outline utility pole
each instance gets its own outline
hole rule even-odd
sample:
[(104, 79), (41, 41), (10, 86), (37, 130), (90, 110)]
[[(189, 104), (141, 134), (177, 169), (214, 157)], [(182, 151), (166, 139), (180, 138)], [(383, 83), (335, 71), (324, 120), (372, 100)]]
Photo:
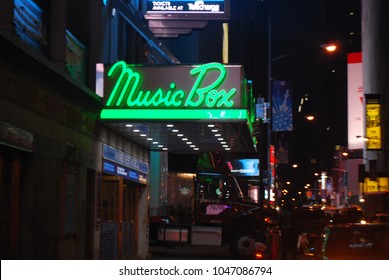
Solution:
[(266, 145), (267, 151), (267, 186), (268, 202), (270, 202), (270, 195), (272, 176), (271, 172), (270, 153), (271, 138), (272, 130), (272, 93), (272, 58), (271, 47), (272, 43), (271, 36), (271, 14), (269, 11), (268, 16), (268, 41), (267, 54), (268, 58), (267, 73), (268, 78), (267, 91), (268, 113), (267, 125), (267, 129), (266, 133), (267, 137)]

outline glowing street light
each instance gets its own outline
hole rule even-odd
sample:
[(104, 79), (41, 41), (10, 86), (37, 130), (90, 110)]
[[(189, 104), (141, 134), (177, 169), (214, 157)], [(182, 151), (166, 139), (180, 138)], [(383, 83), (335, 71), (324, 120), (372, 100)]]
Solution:
[(324, 44), (320, 46), (322, 47), (320, 48), (322, 48), (326, 51), (332, 53), (330, 52), (335, 52), (337, 49), (337, 45), (335, 44)]
[(369, 139), (368, 137), (360, 136), (359, 135), (355, 137), (358, 139), (362, 139), (361, 140), (366, 142), (370, 140)]
[(319, 47), (323, 50), (329, 53), (332, 53), (336, 51), (337, 49), (337, 45), (335, 44), (323, 44), (319, 45), (312, 45), (300, 48), (289, 52), (284, 54), (270, 59), (270, 62), (273, 62), (284, 58), (303, 51), (310, 49), (314, 49)]
[(309, 121), (313, 121), (315, 118), (316, 117), (312, 115), (308, 115), (307, 117), (306, 115), (306, 119)]

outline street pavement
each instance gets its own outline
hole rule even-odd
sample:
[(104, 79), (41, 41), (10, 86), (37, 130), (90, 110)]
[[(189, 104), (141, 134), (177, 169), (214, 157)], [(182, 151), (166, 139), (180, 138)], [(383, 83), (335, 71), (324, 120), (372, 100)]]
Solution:
[(228, 245), (214, 246), (216, 245), (202, 245), (180, 244), (154, 244), (149, 246), (150, 259), (155, 260), (203, 260), (222, 259), (237, 259), (229, 250)]

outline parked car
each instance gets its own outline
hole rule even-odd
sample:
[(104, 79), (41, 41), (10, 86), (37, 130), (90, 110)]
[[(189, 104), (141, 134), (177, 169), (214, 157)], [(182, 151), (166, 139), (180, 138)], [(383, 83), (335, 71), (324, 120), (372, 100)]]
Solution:
[(361, 223), (365, 221), (365, 217), (364, 212), (361, 207), (357, 206), (348, 206), (350, 207), (334, 208), (328, 207), (324, 210), (329, 217), (332, 224), (354, 223)]
[(308, 250), (304, 255), (306, 259), (339, 260), (389, 260), (389, 223), (368, 223), (364, 224), (358, 223), (353, 223), (351, 224), (339, 224), (326, 226), (317, 241), (315, 247)]

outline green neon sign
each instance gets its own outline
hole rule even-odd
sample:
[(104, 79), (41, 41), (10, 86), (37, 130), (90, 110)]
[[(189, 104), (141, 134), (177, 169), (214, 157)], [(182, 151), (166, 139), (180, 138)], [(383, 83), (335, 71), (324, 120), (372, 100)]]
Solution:
[(192, 120), (219, 120), (238, 121), (247, 120), (248, 114), (246, 109), (169, 109), (103, 109), (100, 115), (101, 119), (110, 120), (130, 119), (133, 120)]
[[(186, 108), (234, 108), (234, 98), (237, 92), (237, 87), (225, 89), (223, 87), (225, 83), (227, 75), (227, 71), (224, 65), (219, 63), (209, 63), (192, 68), (189, 72), (189, 77), (193, 82), (189, 89), (185, 90), (176, 85), (181, 81), (169, 81), (165, 87), (157, 87), (153, 90), (149, 89), (142, 89), (144, 78), (141, 73), (137, 72), (123, 61), (119, 61), (113, 65), (106, 75), (113, 80), (113, 86), (106, 104), (107, 107), (112, 108), (116, 107), (137, 109), (142, 108), (167, 108), (171, 109)], [(162, 70), (160, 73), (165, 74)]]

